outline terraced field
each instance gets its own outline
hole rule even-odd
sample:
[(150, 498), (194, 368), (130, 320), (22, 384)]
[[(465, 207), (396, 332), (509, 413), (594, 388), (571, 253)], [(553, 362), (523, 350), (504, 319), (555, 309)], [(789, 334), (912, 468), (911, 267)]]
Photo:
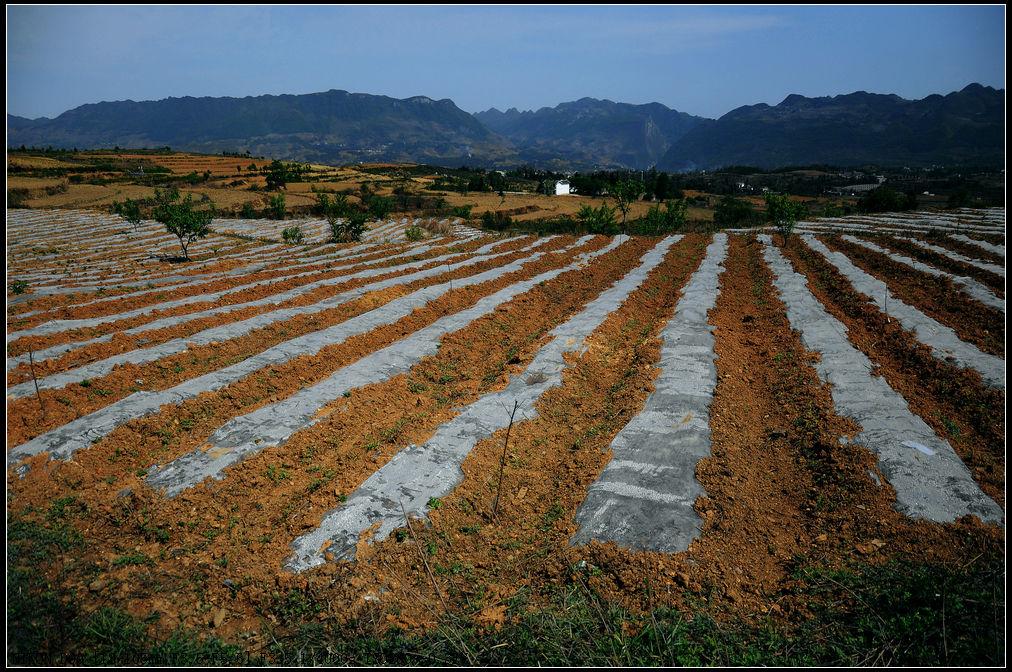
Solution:
[(1005, 431), (1005, 210), (970, 210), (841, 218), (801, 223), (788, 244), (767, 232), (745, 231), (646, 238), (615, 236), (494, 237), (452, 221), (420, 242), (406, 240), (407, 218), (374, 223), (360, 244), (329, 244), (326, 221), (300, 220), (307, 244), (282, 245), (279, 231), (293, 221), (216, 220), (215, 233), (191, 246), (192, 263), (169, 263), (178, 243), (152, 222), (135, 229), (116, 217), (81, 211), (9, 210), (7, 214), (7, 439), (8, 515), (66, 521), (79, 541), (50, 578), (92, 608), (115, 605), (167, 634), (180, 625), (205, 629), (254, 649), (265, 645), (264, 628), (292, 614), (294, 595), (313, 598), (303, 618), (345, 622), (373, 613), (406, 628), (435, 624), (449, 610), (495, 626), (518, 591), (537, 596), (575, 578), (631, 609), (706, 603), (739, 614), (799, 617), (806, 607), (789, 593), (800, 558), (830, 566), (908, 557), (962, 563), (1004, 547)]

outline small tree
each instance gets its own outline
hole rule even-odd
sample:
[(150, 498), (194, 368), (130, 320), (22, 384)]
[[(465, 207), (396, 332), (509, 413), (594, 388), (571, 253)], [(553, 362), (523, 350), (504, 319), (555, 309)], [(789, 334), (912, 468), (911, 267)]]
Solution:
[(113, 206), (115, 212), (132, 225), (136, 233), (140, 224), (143, 221), (139, 202), (128, 199), (123, 203), (114, 202)]
[(616, 206), (622, 214), (622, 227), (625, 231), (627, 216), (633, 202), (638, 200), (642, 193), (642, 185), (638, 182), (630, 180), (626, 180), (618, 182), (610, 189), (612, 197), (616, 200)]
[(603, 204), (597, 208), (586, 205), (582, 206), (577, 214), (577, 218), (587, 229), (590, 233), (610, 235), (616, 233), (615, 213), (615, 209), (611, 208)]
[(380, 220), (385, 219), (392, 210), (393, 204), (391, 198), (376, 196), (372, 196), (368, 202), (369, 213), (374, 218)]
[(257, 213), (252, 202), (247, 201), (243, 204), (240, 215), (244, 219), (253, 219), (257, 218)]
[(216, 213), (213, 205), (207, 210), (195, 210), (192, 195), (187, 194), (186, 198), (181, 200), (179, 191), (174, 187), (165, 191), (155, 190), (155, 206), (153, 214), (155, 220), (165, 225), (168, 232), (179, 239), (185, 260), (189, 262), (188, 247), (194, 240), (206, 237), (210, 231), (210, 225)]
[(641, 221), (642, 233), (655, 235), (677, 231), (684, 227), (686, 220), (687, 206), (684, 200), (666, 201), (664, 209), (659, 205), (652, 206), (645, 217)]
[(286, 212), (286, 207), (284, 194), (279, 193), (269, 198), (269, 209), (272, 219), (279, 220), (284, 220)]
[(333, 211), (328, 214), (328, 221), (331, 231), (332, 242), (338, 243), (359, 241), (366, 228), (367, 217), (365, 213), (357, 212), (352, 212), (345, 218), (339, 217), (337, 213)]
[(283, 189), (289, 180), (290, 174), (289, 168), (282, 162), (278, 160), (274, 160), (266, 169), (266, 189), (269, 191)]
[(791, 201), (787, 195), (768, 192), (765, 196), (767, 221), (776, 227), (781, 234), (785, 245), (799, 218), (805, 215), (806, 208), (802, 203)]

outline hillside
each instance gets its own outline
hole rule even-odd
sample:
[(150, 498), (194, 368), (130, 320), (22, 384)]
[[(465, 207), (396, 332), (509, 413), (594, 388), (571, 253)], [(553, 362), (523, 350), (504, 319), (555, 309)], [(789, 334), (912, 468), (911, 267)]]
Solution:
[(599, 167), (645, 169), (655, 165), (672, 144), (705, 119), (671, 109), (659, 103), (636, 105), (583, 97), (576, 101), (563, 103), (553, 108), (545, 107), (538, 110), (521, 112), (514, 108), (501, 112), (494, 108), (474, 116), (493, 131), (512, 141), (521, 157), (527, 162), (548, 167), (571, 168), (595, 168)]
[(920, 100), (907, 100), (898, 96), (859, 92), (831, 97), (809, 98), (792, 94), (775, 106), (760, 104), (741, 107), (714, 121), (704, 121), (675, 142), (658, 164), (659, 169), (674, 171), (712, 168), (729, 165), (751, 165), (768, 168), (790, 165), (825, 164), (843, 166), (866, 164), (891, 165), (971, 164), (998, 164), (1004, 161), (1003, 121), (1004, 117), (1004, 91), (973, 84), (945, 96), (932, 95)]
[(466, 161), (477, 163), (510, 160), (511, 152), (503, 141), (448, 99), (438, 101), (422, 96), (403, 99), (333, 90), (324, 93), (236, 98), (185, 97), (143, 102), (123, 101), (83, 105), (51, 119), (28, 120), (8, 115), (8, 146), (39, 145), (94, 148), (171, 146), (175, 149), (211, 152), (236, 151), (308, 161), (347, 163), (362, 161), (421, 161), (451, 165)]

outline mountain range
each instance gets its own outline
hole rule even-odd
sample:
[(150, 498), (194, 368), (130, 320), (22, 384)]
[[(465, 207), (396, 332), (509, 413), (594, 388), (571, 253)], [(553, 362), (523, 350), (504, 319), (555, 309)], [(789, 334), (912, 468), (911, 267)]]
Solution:
[(506, 166), (524, 164), (559, 170), (618, 168), (680, 171), (738, 165), (772, 168), (788, 165), (996, 165), (1004, 163), (1004, 90), (972, 84), (960, 91), (916, 100), (864, 92), (813, 98), (792, 94), (775, 106), (760, 104), (740, 107), (715, 120), (691, 115), (654, 103), (638, 105), (586, 98), (532, 111), (490, 109), (470, 115), (450, 101), (418, 96), (402, 99), (336, 90), (313, 94), (246, 97), (185, 97), (143, 102), (125, 101), (81, 105), (52, 119), (7, 116), (8, 145), (96, 148), (169, 146), (174, 149), (214, 153), (229, 150), (292, 160), (338, 163), (398, 161), (448, 165)]

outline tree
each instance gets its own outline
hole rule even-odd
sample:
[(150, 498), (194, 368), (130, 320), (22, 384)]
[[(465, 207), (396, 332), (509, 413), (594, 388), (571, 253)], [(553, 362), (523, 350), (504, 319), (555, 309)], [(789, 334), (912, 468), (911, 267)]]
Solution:
[(285, 219), (286, 209), (285, 198), (284, 194), (279, 193), (269, 198), (269, 209), (272, 219), (281, 220)]
[(288, 167), (282, 162), (278, 160), (274, 160), (266, 170), (266, 187), (268, 191), (279, 190), (284, 188), (290, 177)]
[(617, 208), (622, 214), (622, 229), (625, 230), (627, 216), (631, 207), (631, 203), (639, 199), (642, 193), (642, 185), (638, 182), (630, 180), (624, 180), (615, 184), (611, 189), (611, 195), (615, 199)]
[(751, 226), (756, 223), (757, 215), (755, 209), (749, 201), (728, 196), (724, 196), (717, 204), (714, 210), (714, 221), (720, 228), (739, 226)]
[(186, 199), (180, 200), (180, 192), (174, 187), (167, 190), (156, 190), (153, 216), (155, 220), (165, 225), (168, 232), (179, 239), (183, 252), (184, 259), (189, 262), (188, 247), (194, 240), (206, 237), (210, 232), (210, 225), (216, 213), (213, 203), (209, 210), (195, 210), (191, 194), (187, 194)]
[(807, 210), (803, 203), (793, 201), (785, 194), (779, 194), (769, 191), (765, 195), (767, 221), (776, 227), (781, 234), (785, 245), (799, 218), (804, 216)]
[(660, 205), (652, 206), (645, 217), (641, 220), (641, 233), (649, 235), (657, 235), (677, 231), (683, 228), (686, 222), (687, 206), (684, 200), (667, 201), (663, 210)]
[(377, 196), (372, 196), (368, 202), (369, 213), (376, 219), (381, 220), (386, 218), (392, 210), (393, 206), (393, 202), (390, 198)]
[(329, 227), (330, 225), (332, 242), (338, 243), (359, 241), (366, 228), (367, 217), (365, 213), (355, 211), (348, 214), (346, 218), (340, 217), (336, 211), (332, 209), (327, 216)]
[(616, 232), (615, 217), (614, 218), (615, 210), (603, 204), (598, 209), (587, 205), (582, 206), (577, 214), (577, 218), (587, 229), (590, 233), (611, 235)]
[(128, 198), (125, 202), (121, 204), (117, 202), (113, 202), (113, 208), (115, 212), (132, 225), (136, 233), (136, 231), (143, 220), (139, 202), (133, 200)]

